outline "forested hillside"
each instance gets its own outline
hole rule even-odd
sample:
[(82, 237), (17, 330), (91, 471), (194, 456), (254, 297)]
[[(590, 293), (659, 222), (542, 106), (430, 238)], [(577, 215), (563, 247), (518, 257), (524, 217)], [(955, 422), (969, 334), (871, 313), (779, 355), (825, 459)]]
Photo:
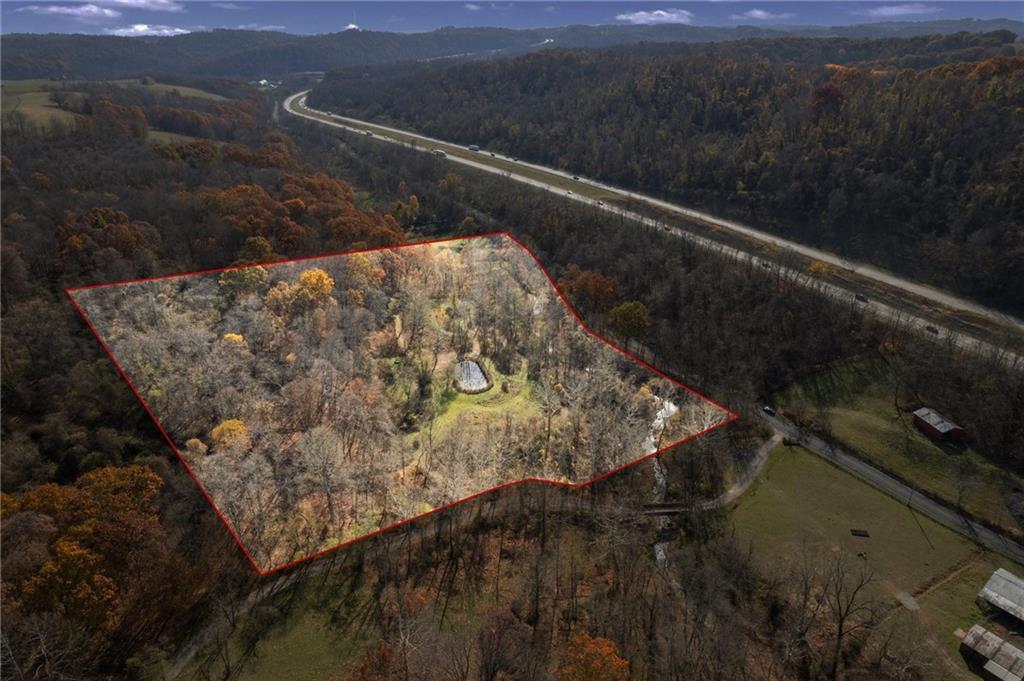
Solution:
[[(827, 550), (808, 556), (796, 585), (774, 578), (734, 536), (726, 510), (683, 514), (675, 531), (636, 511), (651, 500), (652, 467), (614, 476), (585, 496), (526, 486), (452, 509), (269, 580), (260, 581), (61, 290), (69, 286), (394, 243), (419, 237), (515, 228), (593, 327), (745, 415), (744, 420), (664, 457), (667, 494), (688, 504), (715, 498), (729, 486), (740, 465), (767, 437), (749, 416), (768, 395), (838, 360), (868, 357), (899, 380), (898, 401), (927, 400), (969, 430), (973, 445), (996, 465), (1021, 469), (1021, 382), (1000, 361), (927, 341), (830, 299), (776, 271), (738, 263), (658, 232), (637, 241), (635, 227), (490, 175), (459, 174), (435, 157), (291, 119), (273, 129), (272, 102), (236, 83), (181, 80), (182, 93), (150, 84), (68, 83), (51, 94), (65, 116), (45, 126), (17, 112), (3, 118), (2, 397), (3, 667), (27, 678), (154, 679), (176, 669), (184, 679), (235, 678), (250, 673), (290, 679), (295, 669), (316, 666), (326, 678), (434, 681), (488, 669), (496, 679), (591, 679), (609, 667), (613, 678), (819, 678), (834, 665), (862, 678), (921, 678), (940, 647), (900, 619), (857, 618), (857, 632), (837, 638), (838, 599), (864, 575), (855, 561)], [(805, 597), (841, 583), (828, 606)], [(883, 601), (863, 594), (853, 600), (868, 614)], [(265, 330), (291, 337), (298, 325), (281, 329), (271, 317)], [(298, 662), (292, 667), (272, 667), (282, 650)], [(294, 631), (300, 635), (277, 646), (273, 636)], [(655, 559), (655, 540), (669, 562)]]
[(113, 367), (69, 305), (61, 287), (329, 250), (358, 244), (377, 245), (403, 240), (405, 232), (390, 216), (357, 209), (351, 187), (300, 162), (291, 139), (269, 127), (269, 102), (236, 84), (237, 100), (207, 99), (99, 84), (76, 86), (74, 123), (38, 126), (19, 114), (4, 116), (2, 290), (3, 337), (3, 665), (6, 672), (16, 666), (24, 678), (124, 678), (147, 659), (148, 646), (186, 635), (210, 605), (211, 594), (226, 588), (225, 576), (245, 577), (249, 569), (210, 510)]
[(789, 39), (728, 43), (711, 46), (645, 46), (604, 51), (551, 51), (513, 59), (444, 66), (392, 66), (369, 72), (343, 70), (329, 75), (308, 97), (313, 106), (407, 126), (432, 136), (479, 145), (710, 210), (947, 288), (1018, 314), (1024, 309), (1024, 240), (1018, 227), (1024, 220), (1024, 202), (1016, 188), (1024, 182), (1024, 58), (1017, 56), (1009, 31), (988, 34), (887, 40)]
[(315, 35), (295, 35), (272, 31), (228, 30), (202, 31), (180, 36), (132, 38), (100, 35), (20, 34), (3, 36), (2, 72), (5, 79), (48, 78), (129, 78), (151, 73), (163, 75), (201, 74), (261, 78), (297, 72), (312, 72), (347, 66), (445, 58), (482, 58), (513, 55), (548, 47), (587, 48), (627, 44), (681, 41), (696, 43), (781, 36), (888, 37), (1004, 30), (1024, 35), (1024, 22), (1009, 19), (965, 20), (919, 22), (887, 22), (848, 26), (732, 27), (673, 25), (634, 26), (630, 25), (570, 26), (518, 30), (497, 28), (446, 28), (420, 33), (353, 30)]

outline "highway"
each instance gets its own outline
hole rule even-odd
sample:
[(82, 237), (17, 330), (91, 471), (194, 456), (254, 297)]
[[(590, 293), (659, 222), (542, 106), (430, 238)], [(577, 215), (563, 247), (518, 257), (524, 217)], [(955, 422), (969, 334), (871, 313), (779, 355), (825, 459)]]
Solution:
[(444, 160), (506, 177), (511, 180), (547, 191), (684, 239), (742, 261), (747, 260), (758, 266), (777, 269), (812, 287), (819, 288), (834, 297), (847, 301), (855, 299), (869, 311), (886, 320), (898, 321), (933, 339), (946, 339), (964, 349), (985, 354), (1002, 351), (1006, 364), (1024, 366), (1024, 357), (997, 347), (975, 336), (944, 326), (936, 321), (877, 300), (855, 297), (855, 292), (838, 285), (809, 276), (804, 272), (782, 266), (776, 261), (669, 224), (617, 205), (611, 205), (600, 197), (645, 205), (756, 240), (772, 247), (826, 263), (830, 266), (852, 273), (893, 290), (960, 312), (978, 316), (1015, 333), (1024, 333), (1024, 321), (922, 284), (910, 281), (871, 266), (855, 263), (839, 256), (772, 235), (757, 229), (705, 213), (587, 179), (578, 178), (569, 173), (485, 151), (471, 151), (462, 146), (410, 132), (310, 108), (304, 103), (308, 90), (291, 95), (284, 100), (284, 109), (293, 115), (330, 126), (366, 135), (380, 141), (415, 147), (425, 153), (444, 152)]

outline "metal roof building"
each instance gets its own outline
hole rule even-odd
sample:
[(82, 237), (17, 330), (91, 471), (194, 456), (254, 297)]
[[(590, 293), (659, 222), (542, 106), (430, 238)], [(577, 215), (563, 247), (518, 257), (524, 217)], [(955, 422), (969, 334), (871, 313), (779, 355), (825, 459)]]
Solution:
[(1024, 652), (979, 625), (974, 625), (964, 636), (961, 644), (977, 657), (981, 658), (980, 664), (985, 673), (993, 679), (1000, 681), (1024, 681)]
[(963, 434), (961, 427), (947, 419), (937, 412), (927, 407), (922, 407), (912, 412), (915, 418), (915, 422), (921, 430), (934, 439), (941, 439), (945, 438), (954, 439), (960, 438)]
[(1003, 568), (999, 568), (993, 573), (988, 581), (979, 593), (978, 598), (1024, 622), (1024, 580)]

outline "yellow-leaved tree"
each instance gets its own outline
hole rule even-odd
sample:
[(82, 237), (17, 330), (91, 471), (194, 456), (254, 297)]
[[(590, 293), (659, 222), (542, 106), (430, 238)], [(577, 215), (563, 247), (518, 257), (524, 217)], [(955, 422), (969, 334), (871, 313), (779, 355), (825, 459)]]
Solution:
[(243, 451), (249, 449), (251, 445), (246, 425), (240, 419), (228, 419), (223, 421), (211, 430), (210, 437), (215, 451)]
[(334, 286), (334, 280), (323, 269), (313, 268), (303, 271), (300, 275), (297, 283), (278, 282), (266, 295), (266, 305), (274, 313), (284, 317), (296, 317), (330, 301)]

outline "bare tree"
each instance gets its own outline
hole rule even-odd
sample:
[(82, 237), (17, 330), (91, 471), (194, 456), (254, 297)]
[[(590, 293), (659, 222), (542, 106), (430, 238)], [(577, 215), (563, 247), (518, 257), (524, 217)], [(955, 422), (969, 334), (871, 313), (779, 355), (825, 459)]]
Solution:
[(851, 636), (863, 630), (867, 630), (874, 626), (876, 619), (876, 603), (871, 597), (869, 589), (874, 580), (872, 573), (863, 569), (854, 570), (850, 567), (847, 553), (838, 553), (827, 569), (822, 595), (834, 629), (834, 640), (832, 661), (830, 674), (832, 679), (840, 679), (843, 669), (843, 654), (845, 645)]

